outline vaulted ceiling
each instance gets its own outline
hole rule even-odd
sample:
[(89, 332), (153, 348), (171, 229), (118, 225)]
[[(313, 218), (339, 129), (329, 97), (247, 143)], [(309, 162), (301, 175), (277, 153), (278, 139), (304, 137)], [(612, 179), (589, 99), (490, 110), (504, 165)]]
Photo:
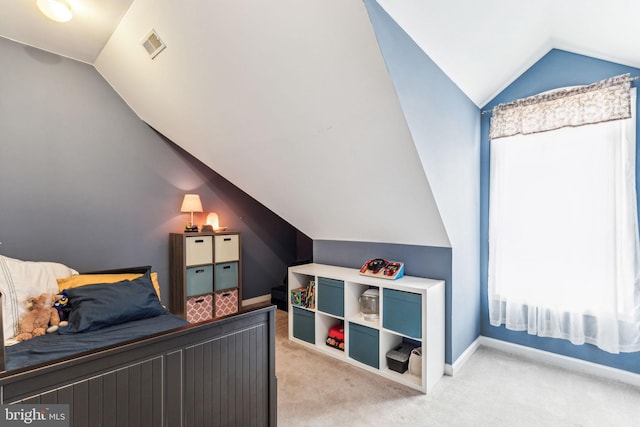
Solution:
[[(39, 13), (34, 0), (7, 0), (0, 18), (0, 36), (93, 65), (140, 118), (314, 239), (369, 241), (440, 246), (451, 244), (437, 204), (389, 76), (362, 0), (290, 0), (233, 2), (220, 0), (67, 0), (76, 16), (67, 24), (51, 22)], [(640, 50), (634, 47), (640, 33), (634, 17), (640, 14), (640, 2), (633, 0), (580, 0), (521, 2), (505, 0), (469, 1), (377, 0), (384, 9), (477, 107), (483, 105), (553, 47), (640, 67)], [(153, 27), (168, 47), (152, 61), (140, 43)], [(393, 147), (393, 162), (378, 155)], [(371, 195), (394, 195), (391, 201)]]
[[(433, 0), (377, 0), (387, 12), (439, 66), (478, 106), (482, 106), (553, 47), (640, 68), (640, 49), (636, 46), (640, 40), (640, 26), (636, 23), (640, 12), (640, 2), (633, 0), (540, 0), (533, 2), (516, 2), (508, 0), (488, 0), (484, 1), (456, 0), (439, 1)], [(3, 13), (0, 17), (0, 36), (84, 62), (93, 64), (134, 0), (67, 0), (74, 12), (74, 20), (64, 24), (52, 22), (39, 13), (35, 0), (8, 0), (3, 3)], [(153, 9), (161, 8), (163, 2), (158, 1)], [(187, 3), (181, 7), (194, 7)]]

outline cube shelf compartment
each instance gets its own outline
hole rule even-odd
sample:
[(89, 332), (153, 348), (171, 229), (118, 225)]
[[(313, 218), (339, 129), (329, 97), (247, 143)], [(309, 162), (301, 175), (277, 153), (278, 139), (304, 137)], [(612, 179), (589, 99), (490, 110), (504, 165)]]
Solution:
[(349, 323), (349, 356), (353, 359), (377, 369), (380, 365), (380, 360), (379, 353), (380, 343), (379, 330), (354, 323)]
[[(445, 332), (444, 299), (444, 281), (408, 276), (395, 280), (390, 280), (360, 275), (358, 269), (347, 268), (313, 263), (288, 268), (288, 292), (293, 289), (306, 286), (312, 280), (317, 284), (316, 303), (315, 308), (305, 308), (289, 305), (289, 339), (327, 355), (334, 357), (426, 393), (432, 389), (444, 373), (444, 336)], [(388, 368), (386, 353), (407, 341), (422, 348), (421, 375), (414, 375), (408, 371), (400, 373)], [(378, 289), (380, 296), (380, 319), (366, 320), (360, 312), (359, 297), (369, 288)], [(333, 325), (344, 324), (344, 352), (326, 345), (327, 334)]]
[(293, 306), (292, 315), (294, 318), (294, 326), (292, 330), (292, 335), (298, 339), (311, 343), (315, 343), (315, 314), (311, 311), (299, 307)]

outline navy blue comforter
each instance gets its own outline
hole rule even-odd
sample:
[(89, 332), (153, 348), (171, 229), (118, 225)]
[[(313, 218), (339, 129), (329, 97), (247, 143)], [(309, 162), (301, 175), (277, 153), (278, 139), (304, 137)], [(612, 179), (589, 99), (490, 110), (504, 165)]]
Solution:
[(190, 324), (183, 319), (169, 313), (158, 316), (111, 326), (94, 331), (63, 335), (55, 333), (42, 336), (10, 346), (6, 347), (6, 367), (7, 371), (18, 369), (56, 360), (84, 352), (94, 350), (115, 344), (184, 326)]

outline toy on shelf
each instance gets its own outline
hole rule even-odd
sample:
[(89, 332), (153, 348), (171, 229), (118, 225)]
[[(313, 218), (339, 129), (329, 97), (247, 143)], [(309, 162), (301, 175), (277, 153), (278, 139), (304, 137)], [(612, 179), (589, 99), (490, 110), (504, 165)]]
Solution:
[(303, 306), (303, 303), (306, 299), (306, 295), (307, 289), (303, 287), (299, 287), (291, 290), (291, 304), (295, 306)]
[(339, 350), (344, 351), (344, 326), (341, 324), (334, 326), (330, 328), (327, 339), (326, 340), (326, 344), (331, 347), (335, 348)]
[(370, 276), (394, 280), (404, 276), (404, 263), (400, 262), (390, 261), (379, 258), (369, 260), (364, 263), (360, 270), (360, 274)]
[(291, 304), (294, 306), (304, 307), (306, 308), (315, 309), (315, 281), (311, 280), (307, 286), (308, 287), (299, 287), (291, 290)]

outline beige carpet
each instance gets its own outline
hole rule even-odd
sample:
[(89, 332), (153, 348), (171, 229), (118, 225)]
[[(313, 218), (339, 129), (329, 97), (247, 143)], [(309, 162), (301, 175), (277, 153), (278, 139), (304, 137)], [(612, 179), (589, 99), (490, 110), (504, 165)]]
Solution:
[(640, 427), (640, 389), (620, 383), (598, 379), (549, 366), (536, 364), (482, 346), (455, 377), (444, 376), (431, 394), (425, 395), (361, 369), (305, 348), (288, 340), (286, 312), (278, 310), (276, 316), (276, 374), (278, 378), (278, 427), (324, 426), (471, 426), (488, 427), (553, 426)]

